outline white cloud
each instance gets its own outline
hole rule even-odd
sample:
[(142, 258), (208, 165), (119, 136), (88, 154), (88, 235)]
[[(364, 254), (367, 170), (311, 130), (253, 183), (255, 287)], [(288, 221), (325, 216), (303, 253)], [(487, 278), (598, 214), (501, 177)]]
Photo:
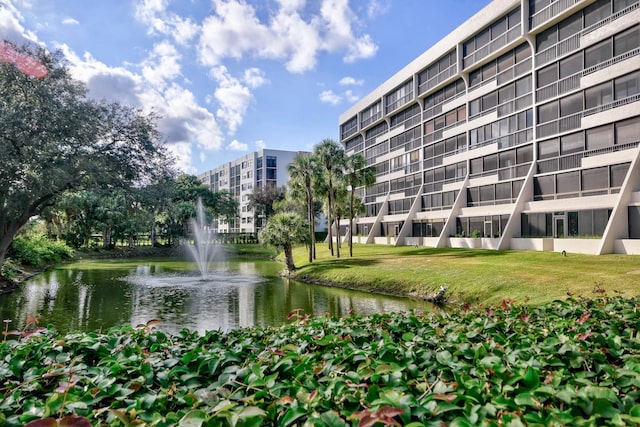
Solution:
[(240, 124), (242, 124), (244, 115), (249, 105), (253, 100), (253, 96), (249, 88), (243, 85), (240, 80), (230, 75), (225, 66), (220, 66), (212, 69), (212, 75), (218, 83), (218, 87), (214, 93), (214, 98), (219, 102), (219, 107), (216, 112), (216, 116), (227, 125), (229, 135), (234, 134)]
[(339, 95), (335, 94), (332, 90), (327, 90), (320, 93), (319, 97), (321, 101), (321, 102), (336, 105), (340, 103), (342, 99)]
[(80, 23), (76, 19), (69, 17), (62, 19), (62, 23), (65, 25), (77, 25)]
[(185, 46), (196, 36), (200, 27), (189, 18), (184, 18), (174, 13), (167, 10), (169, 4), (169, 0), (144, 0), (136, 4), (135, 11), (135, 17), (141, 22), (147, 25), (149, 34), (159, 34), (172, 37), (178, 44)]
[(22, 15), (10, 0), (3, 1), (0, 1), (0, 38), (14, 43), (17, 45), (21, 45), (27, 43), (38, 43), (38, 38), (32, 31), (28, 31), (23, 27), (22, 23), (25, 19)]
[(348, 102), (353, 103), (354, 103), (360, 99), (360, 96), (355, 94), (350, 90), (346, 90), (348, 91), (345, 91), (345, 96)]
[(247, 151), (248, 149), (248, 144), (244, 143), (240, 143), (239, 141), (235, 140), (233, 140), (226, 148), (235, 151)]
[(348, 77), (344, 77), (339, 81), (339, 85), (344, 86), (348, 86), (350, 85), (355, 86), (359, 86), (363, 85), (364, 81), (365, 80), (356, 80), (355, 78), (347, 76)]
[(200, 61), (207, 66), (219, 66), (225, 58), (239, 59), (249, 56), (284, 61), (286, 69), (293, 73), (302, 73), (315, 67), (319, 53), (344, 52), (344, 62), (350, 62), (375, 55), (378, 47), (367, 34), (359, 36), (354, 34), (354, 28), (357, 24), (356, 16), (349, 7), (347, 0), (324, 0), (318, 12), (304, 14), (306, 3), (302, 0), (279, 0), (279, 9), (262, 21), (259, 19), (256, 8), (242, 0), (213, 0), (213, 13), (203, 21), (198, 49)]
[(257, 150), (261, 150), (266, 148), (267, 147), (266, 143), (262, 140), (257, 140), (259, 141), (255, 141), (255, 143), (254, 143)]
[(173, 45), (166, 40), (155, 45), (149, 57), (143, 63), (142, 73), (143, 77), (153, 85), (160, 88), (165, 87), (167, 83), (173, 81), (176, 77), (180, 76), (181, 70), (180, 60), (181, 56)]
[(184, 142), (178, 142), (180, 143), (168, 144), (167, 148), (171, 155), (174, 159), (175, 163), (179, 170), (188, 173), (192, 173), (197, 172), (192, 163), (192, 148), (190, 143)]
[(250, 68), (244, 71), (243, 81), (250, 87), (253, 89), (255, 89), (268, 83), (269, 83), (265, 76), (264, 72), (258, 68)]
[(378, 1), (376, 0), (371, 0), (367, 7), (367, 16), (370, 18), (374, 18), (378, 16), (386, 14), (390, 8), (391, 5), (387, 2)]

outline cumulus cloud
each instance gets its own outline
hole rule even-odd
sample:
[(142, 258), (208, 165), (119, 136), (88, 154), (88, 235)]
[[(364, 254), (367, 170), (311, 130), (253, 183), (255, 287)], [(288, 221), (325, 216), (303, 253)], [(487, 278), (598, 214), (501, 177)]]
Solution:
[(38, 43), (38, 39), (35, 33), (31, 31), (27, 31), (23, 26), (22, 23), (24, 19), (22, 15), (12, 3), (11, 1), (2, 1), (0, 4), (0, 39), (7, 40), (17, 45), (21, 45), (27, 43)]
[(248, 149), (248, 144), (244, 143), (240, 143), (239, 141), (235, 140), (233, 140), (226, 148), (235, 151), (247, 151)]
[(355, 94), (350, 90), (346, 90), (348, 91), (345, 91), (345, 96), (348, 102), (353, 103), (354, 103), (360, 99), (360, 96)]
[(199, 30), (199, 26), (189, 18), (184, 18), (168, 10), (169, 0), (144, 0), (136, 4), (135, 11), (135, 17), (141, 22), (147, 25), (149, 34), (158, 34), (171, 37), (179, 44), (185, 46), (196, 36)]
[(335, 105), (339, 104), (341, 102), (342, 98), (331, 90), (327, 90), (320, 93), (319, 97), (321, 101), (321, 102), (330, 104)]
[(240, 124), (242, 124), (243, 118), (249, 105), (253, 100), (253, 96), (249, 88), (243, 85), (241, 81), (229, 73), (226, 67), (219, 66), (212, 69), (212, 77), (218, 82), (218, 86), (214, 92), (214, 98), (218, 101), (219, 107), (216, 112), (217, 118), (224, 122), (227, 126), (229, 134), (234, 134)]
[(339, 85), (344, 86), (359, 86), (363, 85), (364, 81), (365, 80), (358, 80), (352, 77), (346, 76), (348, 77), (344, 77), (339, 81)]
[(62, 19), (62, 23), (65, 25), (79, 25), (79, 21), (76, 20), (76, 19), (69, 17)]
[(261, 150), (266, 148), (266, 144), (263, 140), (259, 140), (254, 143), (257, 150)]
[(258, 68), (250, 68), (244, 71), (243, 81), (247, 84), (250, 88), (255, 89), (270, 82), (266, 78), (264, 72)]
[(143, 77), (153, 85), (162, 88), (179, 76), (180, 76), (181, 67), (180, 63), (181, 57), (177, 50), (170, 42), (165, 40), (155, 45), (152, 51), (143, 64), (142, 73)]
[(248, 56), (284, 61), (286, 69), (293, 73), (302, 73), (315, 67), (318, 55), (323, 52), (331, 53), (342, 52), (344, 61), (349, 62), (375, 55), (377, 47), (368, 34), (356, 35), (354, 29), (357, 25), (357, 17), (349, 7), (347, 0), (323, 0), (319, 10), (314, 13), (306, 9), (306, 2), (299, 0), (280, 0), (278, 9), (270, 14), (267, 19), (260, 21), (256, 8), (242, 0), (213, 0), (213, 13), (203, 21), (199, 45), (199, 58), (202, 63), (209, 66), (219, 66), (226, 57), (239, 59)]

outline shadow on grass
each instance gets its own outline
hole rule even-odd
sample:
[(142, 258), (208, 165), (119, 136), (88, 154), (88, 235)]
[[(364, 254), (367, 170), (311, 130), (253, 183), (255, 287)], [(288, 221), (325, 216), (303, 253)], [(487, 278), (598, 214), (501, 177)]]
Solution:
[(483, 249), (459, 248), (423, 248), (407, 247), (406, 249), (396, 253), (395, 255), (404, 256), (437, 256), (458, 257), (463, 258), (493, 256), (504, 255), (506, 251)]
[(317, 261), (299, 267), (298, 271), (302, 271), (310, 273), (316, 273), (328, 270), (337, 269), (344, 269), (352, 267), (369, 267), (380, 263), (380, 261), (373, 259), (336, 258), (336, 259)]

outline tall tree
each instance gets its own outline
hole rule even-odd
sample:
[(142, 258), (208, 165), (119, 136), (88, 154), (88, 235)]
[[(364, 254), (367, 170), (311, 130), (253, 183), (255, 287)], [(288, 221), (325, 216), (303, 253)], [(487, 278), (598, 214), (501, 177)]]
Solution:
[(349, 195), (349, 235), (348, 244), (350, 257), (353, 257), (353, 220), (355, 216), (355, 209), (356, 203), (355, 196), (357, 187), (368, 187), (374, 184), (376, 180), (376, 169), (372, 166), (367, 167), (365, 158), (361, 155), (357, 154), (346, 158), (345, 164), (344, 179), (350, 194)]
[(124, 187), (140, 181), (154, 173), (165, 154), (152, 116), (143, 115), (140, 111), (113, 103), (88, 99), (85, 85), (73, 79), (63, 63), (61, 54), (51, 54), (43, 49), (24, 47), (17, 50), (41, 64), (47, 71), (36, 76), (24, 73), (18, 68), (5, 62), (0, 63), (0, 156), (2, 163), (0, 170), (0, 265), (5, 258), (7, 249), (19, 229), (33, 216), (38, 215), (55, 202), (65, 191), (95, 188)]
[[(328, 208), (327, 210), (329, 247), (332, 257), (334, 254), (333, 238), (332, 233), (334, 213), (334, 183), (340, 179), (344, 165), (345, 154), (342, 148), (338, 143), (331, 139), (325, 139), (315, 147), (314, 154), (323, 168), (323, 177), (326, 182)], [(339, 246), (336, 248), (339, 257)]]
[(273, 246), (285, 253), (285, 263), (288, 270), (293, 272), (296, 268), (293, 259), (292, 250), (295, 243), (303, 243), (307, 241), (306, 224), (302, 217), (294, 213), (288, 212), (273, 214), (265, 226), (259, 233), (259, 238), (262, 243)]
[(259, 227), (265, 224), (275, 211), (273, 206), (274, 202), (281, 201), (285, 198), (285, 187), (279, 187), (273, 182), (267, 182), (265, 186), (258, 186), (254, 187), (253, 192), (249, 194), (249, 198), (247, 207), (254, 210), (254, 216), (255, 224)]
[(303, 193), (306, 206), (306, 213), (309, 230), (310, 243), (308, 260), (310, 263), (316, 258), (315, 237), (315, 214), (314, 191), (314, 182), (318, 180), (321, 174), (320, 166), (315, 156), (298, 154), (288, 166), (289, 178), (289, 189), (291, 194), (295, 197)]

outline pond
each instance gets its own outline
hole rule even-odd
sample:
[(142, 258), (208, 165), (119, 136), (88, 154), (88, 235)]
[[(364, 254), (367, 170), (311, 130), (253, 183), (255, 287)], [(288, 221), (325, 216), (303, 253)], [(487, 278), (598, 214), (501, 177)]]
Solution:
[(226, 331), (240, 327), (263, 326), (275, 326), (285, 323), (289, 314), (298, 309), (305, 314), (340, 316), (351, 314), (368, 314), (393, 311), (432, 310), (433, 306), (419, 299), (401, 298), (302, 283), (278, 277), (282, 265), (274, 261), (261, 259), (242, 259), (213, 262), (208, 278), (202, 279), (194, 263), (171, 258), (151, 259), (138, 259), (81, 261), (61, 266), (33, 277), (12, 293), (0, 295), (0, 320), (10, 319), (10, 329), (23, 329), (28, 317), (40, 316), (39, 325), (52, 325), (61, 332), (80, 331), (104, 331), (115, 326), (136, 326), (154, 320), (158, 320), (154, 327), (173, 334), (185, 328), (201, 332), (217, 329)]

